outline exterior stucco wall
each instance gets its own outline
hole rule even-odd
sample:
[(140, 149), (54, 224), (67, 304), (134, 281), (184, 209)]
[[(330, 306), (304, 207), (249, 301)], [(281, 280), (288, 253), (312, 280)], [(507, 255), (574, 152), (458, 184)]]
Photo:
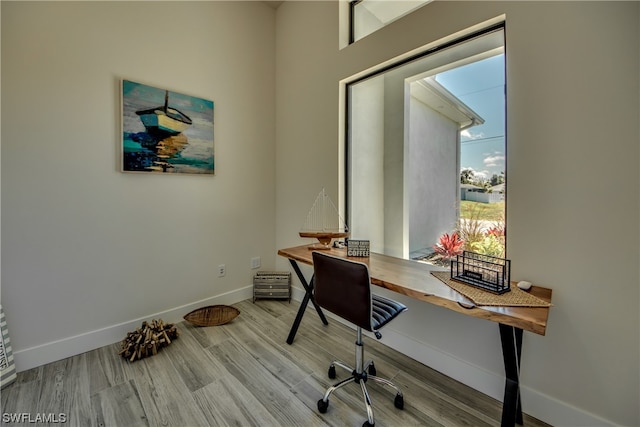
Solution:
[(458, 127), (456, 123), (446, 118), (411, 96), (410, 107), (410, 121), (408, 133), (408, 153), (406, 157), (407, 168), (406, 175), (407, 199), (409, 215), (408, 220), (409, 228), (408, 239), (409, 253), (432, 247), (443, 233), (451, 233), (455, 227), (457, 219), (458, 194)]

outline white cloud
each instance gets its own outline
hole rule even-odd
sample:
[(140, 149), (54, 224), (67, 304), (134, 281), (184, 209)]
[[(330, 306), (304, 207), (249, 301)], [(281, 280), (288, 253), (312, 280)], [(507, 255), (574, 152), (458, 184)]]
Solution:
[(493, 175), (487, 170), (484, 170), (480, 171), (475, 171), (474, 174), (477, 179), (483, 180), (487, 180)]
[(494, 156), (488, 156), (484, 158), (483, 162), (486, 167), (493, 167), (502, 166), (504, 165), (505, 157), (504, 155), (498, 155)]
[(469, 129), (465, 129), (460, 132), (461, 137), (466, 140), (474, 140), (484, 138), (484, 134), (481, 132), (477, 133), (471, 132)]
[(471, 167), (463, 167), (460, 169), (465, 170), (469, 170), (473, 173), (473, 177), (478, 180), (487, 180), (493, 175), (490, 171), (486, 170), (478, 171)]

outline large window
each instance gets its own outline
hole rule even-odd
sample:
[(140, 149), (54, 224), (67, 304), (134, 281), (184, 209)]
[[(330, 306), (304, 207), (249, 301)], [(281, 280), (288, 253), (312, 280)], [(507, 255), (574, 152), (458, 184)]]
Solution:
[(391, 1), (371, 0), (354, 0), (350, 2), (350, 38), (349, 43), (352, 43), (404, 16), (432, 1), (433, 0), (395, 0)]
[(506, 140), (505, 135), (505, 63), (503, 26), (499, 25), (442, 47), (374, 72), (347, 84), (347, 146), (346, 215), (353, 239), (370, 239), (372, 251), (400, 257), (436, 263), (446, 262), (448, 257), (463, 249), (504, 257), (505, 231)]

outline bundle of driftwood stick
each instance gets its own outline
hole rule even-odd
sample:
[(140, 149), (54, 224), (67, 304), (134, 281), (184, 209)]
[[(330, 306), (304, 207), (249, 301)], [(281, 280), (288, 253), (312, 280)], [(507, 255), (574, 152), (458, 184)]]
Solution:
[(157, 354), (160, 349), (169, 345), (172, 341), (178, 337), (178, 331), (175, 325), (170, 323), (165, 324), (161, 319), (157, 320), (153, 319), (150, 323), (143, 321), (141, 327), (132, 332), (127, 333), (126, 337), (122, 342), (122, 348), (119, 354), (131, 362), (150, 356)]

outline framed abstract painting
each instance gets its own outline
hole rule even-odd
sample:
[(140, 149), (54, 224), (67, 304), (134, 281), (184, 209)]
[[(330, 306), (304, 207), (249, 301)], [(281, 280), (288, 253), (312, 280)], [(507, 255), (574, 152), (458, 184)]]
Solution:
[(123, 79), (121, 84), (122, 138), (122, 172), (152, 173), (207, 174), (211, 175), (215, 174), (213, 101), (179, 93), (168, 89), (155, 87)]

